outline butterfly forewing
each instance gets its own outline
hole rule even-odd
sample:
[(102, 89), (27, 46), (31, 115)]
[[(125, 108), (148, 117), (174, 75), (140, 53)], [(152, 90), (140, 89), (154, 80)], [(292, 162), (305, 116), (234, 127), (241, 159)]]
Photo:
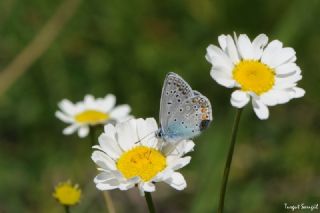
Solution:
[(174, 73), (171, 72), (167, 74), (167, 75), (163, 85), (161, 98), (160, 105), (160, 124), (163, 129), (167, 128), (169, 119), (171, 118), (174, 111), (181, 105), (183, 101), (193, 96), (193, 92), (191, 88), (181, 77)]

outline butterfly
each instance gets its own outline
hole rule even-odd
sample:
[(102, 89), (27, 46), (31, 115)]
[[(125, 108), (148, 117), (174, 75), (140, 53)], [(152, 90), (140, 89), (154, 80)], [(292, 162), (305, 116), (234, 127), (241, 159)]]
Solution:
[(166, 76), (163, 86), (160, 103), (160, 114), (159, 112), (160, 127), (156, 133), (156, 137), (162, 139), (163, 141), (173, 143), (192, 138), (198, 135), (209, 126), (212, 120), (212, 110), (210, 102), (207, 97), (203, 96), (200, 92), (193, 90), (188, 83), (177, 74), (170, 71)]

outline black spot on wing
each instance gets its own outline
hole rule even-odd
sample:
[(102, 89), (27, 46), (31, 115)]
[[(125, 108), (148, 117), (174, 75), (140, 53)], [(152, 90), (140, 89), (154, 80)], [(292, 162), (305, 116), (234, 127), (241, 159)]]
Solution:
[(211, 121), (212, 120), (202, 120), (199, 127), (200, 127), (200, 131), (203, 131), (205, 129), (210, 125)]

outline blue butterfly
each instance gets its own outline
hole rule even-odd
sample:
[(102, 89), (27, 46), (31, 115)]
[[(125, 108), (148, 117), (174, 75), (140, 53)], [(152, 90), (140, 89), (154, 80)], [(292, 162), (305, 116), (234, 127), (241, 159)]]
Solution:
[(212, 120), (212, 109), (209, 100), (199, 92), (192, 89), (187, 82), (183, 80), (180, 76), (175, 73), (171, 72), (167, 74), (164, 83), (160, 103), (160, 127), (155, 135), (164, 141), (173, 143), (192, 138), (198, 135), (209, 126)]

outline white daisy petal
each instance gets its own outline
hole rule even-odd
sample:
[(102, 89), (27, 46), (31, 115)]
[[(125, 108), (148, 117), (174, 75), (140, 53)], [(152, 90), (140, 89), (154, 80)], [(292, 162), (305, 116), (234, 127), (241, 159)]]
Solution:
[(100, 190), (104, 191), (105, 190), (110, 190), (118, 188), (118, 187), (120, 184), (119, 180), (115, 179), (111, 179), (109, 180), (108, 180), (104, 182), (100, 183), (96, 183), (96, 187)]
[(212, 68), (210, 73), (211, 77), (221, 85), (224, 86), (228, 88), (233, 88), (236, 84), (234, 80), (226, 73), (222, 71), (215, 68)]
[(142, 189), (146, 192), (151, 192), (155, 191), (155, 185), (154, 184), (150, 182), (147, 182), (142, 184)]
[(137, 177), (133, 178), (127, 180), (123, 179), (121, 180), (119, 185), (118, 188), (123, 191), (123, 190), (127, 190), (132, 188), (136, 186), (135, 185), (139, 183), (139, 178)]
[(243, 59), (254, 59), (255, 55), (254, 56), (254, 51), (253, 46), (250, 40), (247, 35), (243, 34), (241, 34), (238, 38), (238, 45), (240, 54)]
[(236, 64), (238, 63), (240, 59), (238, 53), (236, 46), (234, 42), (234, 41), (230, 35), (228, 35), (227, 38), (227, 44), (226, 51), (230, 57), (233, 63)]
[(89, 132), (89, 127), (87, 126), (81, 126), (78, 130), (78, 136), (81, 138), (83, 138), (87, 136)]
[(276, 68), (275, 69), (276, 74), (279, 75), (290, 75), (294, 74), (298, 72), (301, 72), (300, 68), (294, 63), (288, 63), (281, 65)]
[(212, 67), (222, 67), (227, 70), (225, 71), (230, 73), (233, 67), (233, 64), (231, 60), (226, 54), (226, 53), (216, 46), (212, 45), (209, 45), (207, 49), (206, 59), (214, 66)]
[(184, 167), (188, 164), (190, 163), (191, 159), (191, 157), (189, 156), (181, 158), (179, 157), (171, 156), (167, 158), (167, 162), (170, 167), (174, 170), (177, 170)]
[(292, 56), (287, 62), (288, 63), (295, 63), (297, 58), (296, 55)]
[(109, 112), (115, 105), (116, 101), (116, 97), (112, 94), (108, 94), (104, 99), (103, 104), (103, 106), (106, 112)]
[(278, 92), (274, 90), (271, 94), (271, 92), (265, 93), (260, 96), (260, 98), (263, 103), (268, 106), (274, 106), (278, 104), (278, 102), (276, 98), (275, 97), (275, 93)]
[(98, 139), (101, 150), (103, 150), (109, 157), (113, 159), (117, 159), (122, 153), (122, 152), (118, 144), (114, 139), (103, 133), (103, 134), (100, 135)]
[(94, 96), (93, 96), (89, 94), (87, 95), (85, 95), (84, 100), (85, 105), (89, 108), (94, 108), (95, 106), (95, 101)]
[(193, 151), (193, 149), (195, 145), (193, 141), (189, 140), (186, 140), (182, 141), (175, 145), (177, 147), (174, 150), (177, 152), (173, 152), (170, 154), (178, 155), (180, 157), (185, 154), (191, 151)]
[(292, 58), (295, 57), (295, 52), (293, 48), (290, 48), (286, 47), (288, 48), (283, 48), (279, 50), (278, 51), (273, 53), (272, 62), (271, 60), (268, 64), (270, 67), (275, 68), (290, 61), (291, 61)]
[(126, 151), (130, 149), (139, 141), (138, 138), (137, 133), (136, 120), (132, 119), (127, 122), (119, 123), (116, 127), (118, 134), (118, 142), (122, 150)]
[(144, 121), (143, 119), (137, 119), (137, 125), (138, 141), (142, 144), (146, 146), (156, 147), (157, 139), (155, 138), (155, 134), (158, 128), (157, 129), (157, 124), (155, 119), (153, 118), (148, 118)]
[(105, 135), (106, 135), (114, 140), (116, 140), (115, 137), (116, 133), (116, 129), (112, 124), (108, 124), (104, 126), (104, 131)]
[(69, 100), (65, 99), (63, 100), (58, 104), (61, 110), (67, 114), (73, 115), (76, 111), (75, 105), (70, 102)]
[(286, 103), (290, 100), (290, 96), (288, 92), (281, 90), (272, 90), (271, 92), (265, 93), (260, 96), (261, 101), (266, 105), (269, 106), (274, 106), (278, 104), (282, 104)]
[(164, 181), (169, 178), (171, 177), (171, 176), (174, 172), (171, 168), (167, 167), (167, 168), (159, 173), (156, 177), (152, 179), (152, 182), (160, 182)]
[(263, 52), (263, 48), (267, 45), (268, 41), (268, 37), (265, 34), (261, 34), (259, 35), (252, 41), (253, 51), (253, 59), (257, 60), (261, 58)]
[(139, 193), (141, 196), (145, 196), (145, 193), (143, 187), (144, 183), (142, 182), (141, 181), (138, 185)]
[(258, 117), (259, 119), (264, 120), (268, 118), (269, 116), (269, 111), (266, 105), (261, 102), (262, 101), (255, 99), (257, 98), (253, 98), (252, 101), (252, 103), (254, 111)]
[(153, 118), (148, 118), (145, 120), (141, 119), (137, 119), (137, 126), (139, 139), (141, 139), (145, 137), (151, 133), (155, 133), (157, 130), (158, 129), (156, 120)]
[(130, 106), (125, 104), (126, 105), (120, 105), (114, 108), (110, 113), (110, 117), (116, 120), (119, 120), (127, 116), (131, 110)]
[(101, 172), (101, 173), (97, 175), (94, 179), (95, 184), (96, 183), (100, 183), (105, 182), (112, 179), (115, 179), (115, 177), (113, 173), (111, 172)]
[(107, 155), (104, 153), (100, 151), (94, 151), (92, 154), (91, 159), (101, 168), (105, 170), (115, 170), (116, 168), (115, 162)]
[(184, 178), (180, 173), (176, 172), (174, 172), (171, 177), (164, 181), (167, 183), (172, 187), (178, 190), (183, 190), (187, 186), (186, 182)]
[(294, 87), (287, 90), (289, 91), (292, 98), (299, 98), (304, 96), (305, 94), (305, 90), (301, 89), (303, 88), (296, 87)]
[(227, 46), (227, 36), (225, 35), (220, 35), (218, 38), (218, 40), (219, 44), (223, 51), (225, 51)]
[(122, 183), (119, 185), (119, 189), (123, 191), (126, 190), (133, 188), (135, 185), (135, 183), (133, 182), (124, 182), (126, 183)]
[(181, 155), (178, 156), (181, 156), (189, 152), (193, 151), (195, 144), (193, 141), (189, 140), (185, 140), (181, 142), (179, 142), (181, 143), (177, 145)]
[(268, 65), (273, 64), (274, 53), (280, 51), (282, 47), (282, 43), (281, 42), (277, 40), (274, 40), (268, 44), (263, 53), (261, 59), (262, 62)]
[(59, 111), (56, 111), (55, 116), (64, 122), (68, 123), (72, 123), (74, 122), (74, 118), (67, 115)]
[(231, 98), (231, 103), (234, 107), (241, 108), (245, 106), (249, 101), (250, 100), (250, 96), (248, 95), (249, 94), (240, 90), (237, 90), (233, 92)]
[(63, 130), (63, 134), (68, 135), (69, 135), (75, 132), (79, 127), (77, 124), (73, 124), (69, 126)]
[(296, 75), (292, 75), (287, 77), (276, 77), (275, 80), (275, 88), (285, 88), (287, 87), (281, 85), (290, 85), (297, 82), (298, 81), (302, 79), (302, 76), (299, 74), (294, 74)]

